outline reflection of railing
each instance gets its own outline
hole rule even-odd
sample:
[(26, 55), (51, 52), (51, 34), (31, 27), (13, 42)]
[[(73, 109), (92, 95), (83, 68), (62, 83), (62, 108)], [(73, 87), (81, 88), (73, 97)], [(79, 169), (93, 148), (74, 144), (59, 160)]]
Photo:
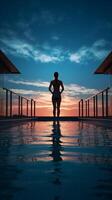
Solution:
[(14, 116), (19, 117), (35, 117), (36, 111), (35, 113), (36, 109), (36, 101), (35, 101), (32, 99), (28, 99), (6, 88), (3, 88), (3, 92), (4, 90), (5, 92), (3, 100), (4, 108), (4, 114), (2, 114), (6, 117), (16, 117)]
[(79, 102), (79, 117), (108, 117), (112, 116), (112, 89), (108, 87), (108, 88), (105, 89), (99, 92), (95, 95), (92, 96), (86, 99), (81, 99)]

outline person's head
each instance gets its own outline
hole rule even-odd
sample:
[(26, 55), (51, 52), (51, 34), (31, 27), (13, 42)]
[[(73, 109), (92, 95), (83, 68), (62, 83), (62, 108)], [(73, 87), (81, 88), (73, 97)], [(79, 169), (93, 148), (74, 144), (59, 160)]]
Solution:
[(55, 72), (54, 75), (55, 79), (58, 79), (59, 74), (57, 73), (59, 72)]

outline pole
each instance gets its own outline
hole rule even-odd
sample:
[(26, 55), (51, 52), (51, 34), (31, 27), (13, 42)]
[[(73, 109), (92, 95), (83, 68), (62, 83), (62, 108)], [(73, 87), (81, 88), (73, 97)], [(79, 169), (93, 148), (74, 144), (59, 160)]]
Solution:
[(98, 99), (96, 94), (96, 118), (98, 115), (98, 101), (97, 103)]
[(6, 88), (6, 117), (8, 117), (8, 90)]
[(102, 91), (102, 115), (104, 118), (104, 93)]
[(21, 97), (21, 118), (23, 115), (23, 97)]
[(108, 117), (108, 89), (106, 89), (106, 117)]
[(95, 97), (93, 97), (93, 108), (94, 118), (95, 116)]
[(88, 118), (89, 116), (89, 99), (88, 101)]
[(28, 116), (28, 101), (30, 100), (27, 100), (27, 118)]
[(32, 111), (33, 99), (31, 99), (31, 118), (33, 113)]
[(34, 101), (34, 116), (35, 118), (36, 108), (36, 101)]
[(86, 113), (86, 118), (87, 116), (87, 101), (85, 101)]
[(10, 117), (12, 117), (12, 91), (10, 91)]
[(80, 100), (79, 102), (79, 118), (80, 116)]
[(82, 118), (83, 116), (83, 99), (81, 99), (82, 105)]
[(21, 104), (20, 106), (21, 102), (21, 99), (19, 95), (18, 97), (18, 114), (19, 118), (21, 114), (20, 108)]

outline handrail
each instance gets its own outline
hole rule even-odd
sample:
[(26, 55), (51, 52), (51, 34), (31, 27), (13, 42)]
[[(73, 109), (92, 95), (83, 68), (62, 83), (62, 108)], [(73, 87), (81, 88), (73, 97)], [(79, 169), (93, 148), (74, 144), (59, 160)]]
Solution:
[[(3, 90), (6, 90), (13, 93), (14, 94), (20, 96), (20, 94), (19, 93), (15, 93), (15, 92), (7, 88), (3, 88)], [(25, 98), (27, 97), (21, 96), (23, 99), (28, 100), (30, 99)]]
[(101, 93), (105, 92), (105, 91), (110, 89), (110, 87), (108, 87), (104, 89), (93, 95), (85, 99), (85, 101), (86, 101), (96, 96), (97, 95), (101, 94)]
[(13, 99), (13, 95), (11, 94), (17, 95), (18, 101), (18, 114), (17, 116), (21, 117), (25, 116), (23, 114), (23, 99), (26, 100), (26, 115), (28, 118), (29, 114), (29, 101), (30, 103), (30, 117), (35, 117), (36, 111), (36, 101), (33, 99), (29, 99), (25, 97), (20, 95), (21, 94), (16, 93), (13, 91), (7, 88), (4, 88), (2, 89), (6, 91), (6, 97), (5, 95), (6, 100), (5, 107), (5, 116), (8, 117), (12, 117), (13, 104), (12, 103)]
[[(94, 114), (91, 116), (96, 117), (98, 117), (100, 115), (102, 117), (108, 117), (109, 115), (109, 95), (108, 93), (110, 92), (108, 92), (110, 88), (111, 87), (108, 87), (100, 91), (94, 95), (91, 96), (85, 99), (81, 99), (79, 102), (79, 117), (91, 117), (90, 111)], [(99, 101), (99, 95), (101, 95), (101, 101)], [(85, 109), (85, 113), (84, 114), (84, 109)], [(105, 98), (104, 100), (104, 96), (105, 94)], [(90, 101), (92, 100), (92, 102)], [(100, 102), (100, 106), (99, 104)], [(91, 106), (92, 104), (92, 108)], [(100, 113), (98, 112), (100, 111)], [(91, 105), (90, 103), (91, 102)], [(84, 107), (85, 105), (85, 108)], [(100, 110), (99, 109), (100, 107)]]

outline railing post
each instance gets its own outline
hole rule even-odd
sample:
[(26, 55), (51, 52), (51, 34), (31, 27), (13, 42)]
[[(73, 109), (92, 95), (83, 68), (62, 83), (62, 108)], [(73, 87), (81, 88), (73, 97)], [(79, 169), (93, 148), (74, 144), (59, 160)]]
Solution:
[(102, 115), (104, 118), (104, 93), (102, 91)]
[(87, 101), (85, 101), (86, 113), (86, 118), (87, 116)]
[(87, 102), (88, 104), (88, 118), (89, 116), (89, 98)]
[(36, 109), (35, 111), (36, 107), (36, 101), (34, 101), (34, 116), (35, 118)]
[(83, 118), (83, 99), (81, 99), (82, 107), (82, 114), (81, 112)]
[(95, 116), (95, 97), (93, 97), (93, 108), (94, 118)]
[(18, 116), (22, 115), (21, 114), (20, 108), (21, 104), (21, 98), (22, 97), (18, 96)]
[(23, 115), (23, 97), (21, 97), (21, 118)]
[[(83, 107), (84, 100), (82, 98), (79, 102), (79, 116), (82, 116), (83, 118), (83, 115), (87, 117), (91, 116), (91, 99), (92, 101), (92, 116), (97, 117), (101, 115), (102, 117), (106, 116), (107, 118), (109, 115), (109, 87), (99, 92), (95, 95), (93, 95), (93, 96), (86, 99), (85, 100), (85, 113)], [(106, 92), (106, 97), (104, 102), (104, 95)], [(101, 95), (101, 104), (100, 102), (99, 95)], [(99, 107), (101, 109), (99, 110)], [(101, 111), (102, 112), (98, 112), (100, 111)], [(105, 104), (106, 102), (106, 106)]]
[(28, 116), (28, 104), (29, 100), (27, 98), (27, 118)]
[(80, 116), (80, 100), (79, 102), (79, 118)]
[(6, 117), (8, 117), (8, 89), (6, 89)]
[(98, 99), (96, 94), (96, 118), (98, 115), (98, 101), (97, 103)]
[(10, 91), (10, 117), (12, 117), (12, 91)]
[[(18, 116), (21, 117), (23, 117), (24, 115), (23, 110), (24, 112), (23, 108), (24, 110), (23, 103), (23, 99), (25, 99), (26, 100), (25, 105), (25, 116), (27, 116), (27, 117), (30, 116), (29, 111), (29, 99), (26, 99), (26, 98), (19, 95), (17, 95), (17, 93), (14, 92), (6, 88), (3, 88), (4, 91), (5, 89), (5, 117), (9, 117), (7, 116), (12, 117), (13, 115), (13, 94), (16, 94), (17, 96), (18, 100), (18, 108), (17, 106), (18, 111), (16, 112), (18, 112)], [(31, 109), (31, 117), (35, 117), (36, 115), (36, 100), (35, 102), (32, 98), (30, 101)]]
[(106, 89), (106, 117), (108, 117), (108, 89)]
[(31, 99), (31, 118), (33, 113), (32, 112), (32, 111), (33, 99)]

